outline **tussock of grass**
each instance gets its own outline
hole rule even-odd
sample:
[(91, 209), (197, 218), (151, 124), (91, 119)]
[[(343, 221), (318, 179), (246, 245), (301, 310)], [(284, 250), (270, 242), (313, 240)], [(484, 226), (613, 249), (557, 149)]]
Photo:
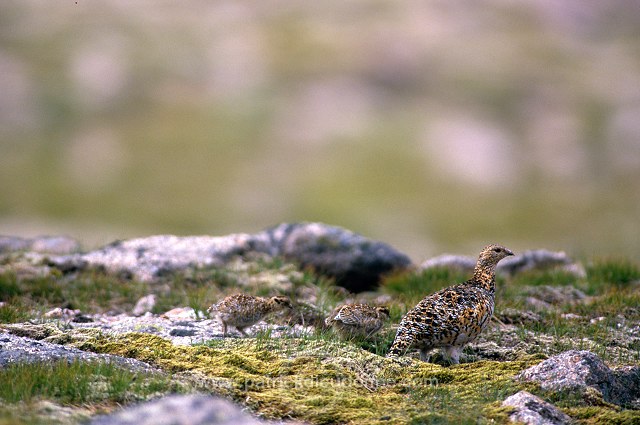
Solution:
[(509, 283), (509, 286), (518, 287), (526, 285), (527, 286), (541, 286), (545, 285), (556, 286), (563, 286), (576, 285), (581, 280), (574, 274), (566, 271), (555, 269), (549, 270), (537, 270), (525, 271), (514, 276)]
[(111, 363), (97, 362), (59, 360), (51, 363), (40, 362), (34, 363), (15, 363), (0, 369), (0, 398), (9, 403), (25, 402), (30, 403), (36, 399), (45, 398), (63, 404), (78, 405), (88, 403), (121, 403), (142, 399), (157, 392), (165, 392), (176, 388), (168, 378), (135, 373)]
[(79, 309), (85, 312), (103, 311), (115, 307), (120, 310), (132, 308), (136, 301), (146, 293), (147, 289), (145, 284), (112, 276), (96, 271), (90, 271), (76, 274), (72, 276), (61, 277), (56, 275), (24, 278), (20, 279), (13, 273), (0, 274), (0, 301), (4, 301), (14, 304), (21, 303), (27, 309), (31, 309), (42, 312), (50, 308), (61, 306), (74, 309)]
[(21, 303), (19, 300), (13, 300), (10, 302), (8, 302), (1, 306), (0, 307), (0, 323), (16, 323), (23, 322), (29, 319), (32, 315), (28, 311)]
[(587, 275), (589, 284), (589, 288), (592, 294), (600, 294), (607, 291), (610, 287), (624, 288), (634, 284), (640, 284), (640, 267), (636, 264), (626, 259), (616, 259), (614, 260), (599, 260), (591, 264), (587, 268)]

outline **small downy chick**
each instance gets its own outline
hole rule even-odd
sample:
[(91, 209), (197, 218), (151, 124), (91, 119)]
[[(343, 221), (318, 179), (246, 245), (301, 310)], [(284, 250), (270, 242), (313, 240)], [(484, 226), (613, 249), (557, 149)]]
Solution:
[(222, 323), (223, 331), (223, 336), (226, 337), (228, 326), (234, 326), (242, 335), (247, 336), (245, 328), (253, 325), (263, 319), (270, 314), (287, 308), (291, 310), (292, 306), (290, 299), (284, 296), (276, 296), (269, 298), (258, 297), (245, 294), (235, 294), (227, 297), (212, 306), (207, 310), (211, 313), (216, 312), (219, 319)]
[(365, 304), (347, 304), (338, 307), (326, 318), (325, 323), (328, 326), (332, 326), (335, 331), (343, 338), (363, 337), (367, 338), (372, 336), (381, 329), (385, 321), (389, 319), (389, 309), (385, 306), (375, 307)]

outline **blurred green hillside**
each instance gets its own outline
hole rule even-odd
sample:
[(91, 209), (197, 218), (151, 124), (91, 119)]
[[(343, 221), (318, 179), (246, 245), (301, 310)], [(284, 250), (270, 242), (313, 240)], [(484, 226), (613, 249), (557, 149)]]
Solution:
[(252, 232), (283, 221), (315, 220), (342, 226), (394, 245), (418, 261), (447, 250), (474, 254), (483, 243), (497, 240), (516, 250), (543, 247), (592, 256), (640, 256), (640, 2), (618, 0), (448, 2), (444, 1), (229, 1), (7, 0), (0, 3), (0, 235), (70, 234), (90, 246), (121, 238), (162, 233), (220, 235), (235, 232)]

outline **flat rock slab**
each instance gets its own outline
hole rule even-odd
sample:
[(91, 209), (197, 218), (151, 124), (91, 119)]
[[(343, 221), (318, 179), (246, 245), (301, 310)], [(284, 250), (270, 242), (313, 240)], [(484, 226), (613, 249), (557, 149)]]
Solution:
[(131, 407), (110, 415), (96, 417), (89, 424), (94, 425), (256, 425), (272, 423), (261, 421), (243, 412), (241, 408), (226, 400), (204, 395), (173, 395)]
[(634, 367), (617, 370), (610, 369), (598, 356), (588, 351), (581, 351), (571, 350), (552, 357), (520, 373), (516, 378), (522, 381), (532, 381), (538, 383), (543, 390), (577, 392), (587, 396), (589, 387), (600, 393), (605, 401), (620, 405), (636, 405), (640, 396), (640, 368)]
[(52, 362), (60, 360), (76, 361), (100, 361), (113, 362), (132, 371), (158, 372), (158, 370), (143, 362), (137, 360), (111, 355), (91, 353), (74, 348), (48, 342), (36, 340), (7, 333), (0, 329), (0, 368), (12, 364), (19, 363)]
[(521, 391), (504, 400), (501, 405), (514, 408), (514, 411), (508, 416), (511, 422), (523, 423), (529, 425), (563, 425), (573, 423), (571, 418), (555, 406), (526, 391)]
[[(222, 338), (222, 327), (219, 321), (214, 319), (197, 320), (193, 309), (187, 307), (174, 309), (162, 315), (155, 315), (148, 313), (139, 317), (122, 314), (113, 316), (101, 314), (83, 316), (90, 320), (77, 322), (72, 320), (62, 320), (57, 323), (64, 323), (65, 328), (82, 332), (96, 331), (108, 335), (120, 335), (132, 332), (143, 333), (159, 336), (170, 341), (176, 345), (185, 345), (200, 344), (210, 340)], [(0, 332), (7, 332), (7, 334), (0, 333), (0, 336), (8, 335), (22, 337), (27, 341), (32, 341), (26, 347), (21, 355), (27, 356), (30, 352), (36, 354), (40, 351), (35, 348), (45, 344), (42, 352), (49, 356), (55, 356), (59, 357), (63, 354), (71, 356), (85, 352), (50, 343), (64, 341), (64, 331), (59, 331), (55, 323), (38, 324), (22, 323), (0, 325)], [(275, 325), (261, 321), (247, 328), (247, 332), (251, 337), (267, 331), (272, 337), (295, 336), (306, 335), (313, 332), (313, 327), (300, 325), (286, 326)], [(242, 337), (235, 328), (230, 328), (229, 337)], [(3, 357), (6, 353), (0, 351), (0, 366)], [(3, 349), (2, 340), (0, 340), (0, 349)], [(85, 353), (91, 357), (92, 353)]]
[(234, 234), (222, 237), (200, 236), (183, 237), (168, 235), (161, 235), (115, 242), (93, 251), (79, 254), (57, 256), (49, 259), (49, 265), (67, 271), (98, 268), (114, 274), (129, 276), (141, 281), (149, 282), (166, 275), (174, 274), (188, 268), (222, 267), (234, 258), (259, 254), (284, 258), (303, 267), (309, 267), (323, 274), (336, 279), (336, 283), (354, 292), (369, 290), (377, 286), (384, 275), (393, 271), (406, 269), (411, 263), (410, 258), (382, 242), (375, 241), (342, 228), (319, 223), (296, 223), (280, 225), (255, 234)]

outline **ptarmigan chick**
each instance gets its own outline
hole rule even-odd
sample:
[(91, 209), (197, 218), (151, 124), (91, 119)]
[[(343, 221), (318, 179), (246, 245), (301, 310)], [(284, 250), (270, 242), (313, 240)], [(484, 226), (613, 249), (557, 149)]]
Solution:
[(499, 261), (508, 256), (514, 255), (512, 251), (500, 245), (488, 245), (480, 254), (471, 279), (461, 284), (449, 287), (427, 296), (403, 317), (398, 329), (393, 343), (387, 356), (397, 356), (405, 354), (410, 348), (419, 348), (421, 360), (427, 361), (429, 351), (433, 348), (442, 348), (446, 357), (454, 364), (458, 364), (461, 350), (468, 343), (476, 339), (489, 322), (494, 310), (495, 282), (495, 270)]
[(216, 304), (212, 305), (208, 310), (210, 312), (217, 312), (218, 319), (222, 322), (223, 332), (223, 336), (226, 336), (228, 326), (234, 326), (242, 335), (246, 336), (245, 328), (253, 325), (270, 314), (287, 308), (292, 309), (290, 298), (283, 296), (276, 296), (269, 298), (258, 297), (245, 294), (236, 294), (227, 297)]
[(362, 337), (369, 337), (373, 335), (381, 329), (385, 321), (389, 319), (389, 309), (383, 306), (379, 307), (375, 307), (365, 304), (348, 304), (338, 307), (326, 318), (325, 323), (328, 326), (332, 326), (335, 331), (343, 338)]

